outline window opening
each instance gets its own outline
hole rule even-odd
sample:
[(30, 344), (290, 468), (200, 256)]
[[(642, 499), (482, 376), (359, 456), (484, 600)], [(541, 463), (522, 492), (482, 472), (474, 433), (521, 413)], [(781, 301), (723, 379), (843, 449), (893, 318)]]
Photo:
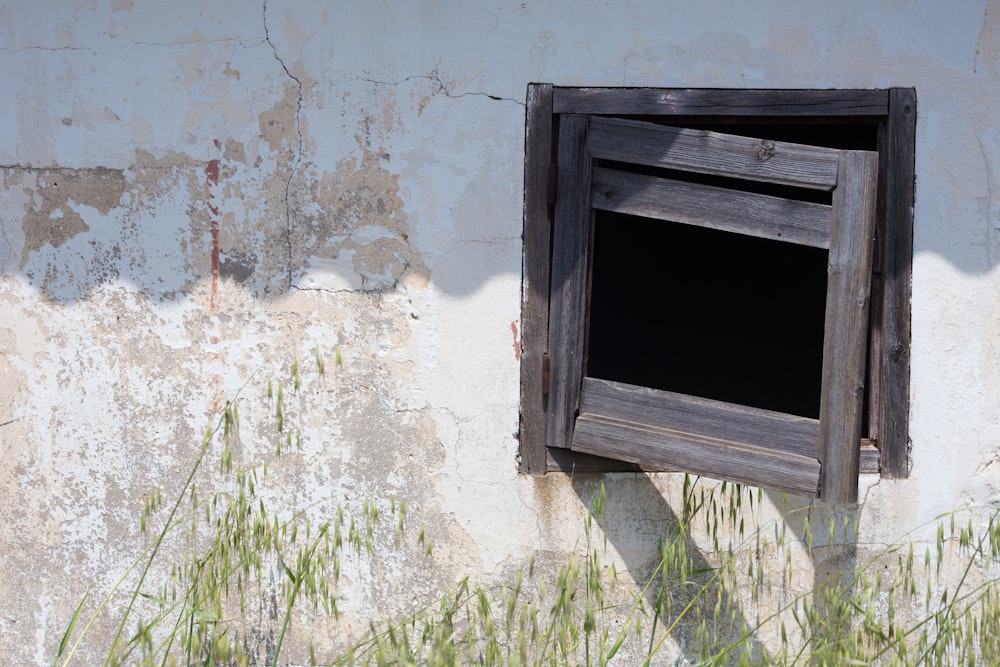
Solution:
[[(860, 470), (892, 477), (907, 476), (909, 304), (916, 99), (914, 90), (731, 90), (647, 88), (565, 88), (533, 83), (528, 86), (525, 168), (525, 266), (521, 331), (521, 471), (685, 470), (843, 501), (853, 497), (859, 452), (849, 444), (860, 438)], [(683, 151), (700, 151), (697, 129), (723, 133), (722, 146), (741, 147), (693, 166)], [(776, 163), (744, 171), (748, 151), (767, 163), (767, 141), (798, 143), (778, 147)], [(808, 156), (789, 179), (765, 177), (791, 154)], [(839, 175), (812, 181), (828, 149), (839, 151)], [(824, 338), (822, 369), (819, 418), (815, 418), (815, 345)], [(867, 284), (872, 281), (868, 329), (853, 305)], [(817, 215), (832, 207), (829, 253)], [(752, 305), (759, 292), (768, 293), (772, 310)], [(823, 326), (815, 325), (825, 298), (830, 298)], [(787, 339), (763, 333), (774, 322)], [(796, 205), (770, 202), (768, 196), (796, 200)], [(679, 159), (659, 159), (661, 147)], [(824, 294), (825, 265), (833, 270)], [(742, 210), (755, 212), (742, 223)], [(731, 348), (736, 359), (721, 358)]]
[[(591, 376), (818, 419), (825, 306), (827, 254), (824, 250), (677, 223), (603, 211), (595, 211), (586, 360)], [(850, 150), (876, 150), (878, 125), (705, 123), (687, 122), (683, 126), (771, 140)], [(600, 167), (829, 205), (830, 192), (637, 165), (603, 161)]]
[(819, 249), (689, 225), (600, 211), (595, 219), (587, 360), (589, 376), (814, 418), (819, 416), (825, 305), (827, 252)]

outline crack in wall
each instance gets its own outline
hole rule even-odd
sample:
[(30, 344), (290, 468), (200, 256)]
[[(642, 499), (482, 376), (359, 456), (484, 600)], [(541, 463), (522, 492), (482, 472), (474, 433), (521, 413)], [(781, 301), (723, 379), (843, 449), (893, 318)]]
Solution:
[(986, 253), (986, 258), (989, 266), (995, 266), (994, 256), (995, 242), (992, 236), (990, 226), (994, 232), (1000, 230), (1000, 221), (993, 220), (994, 196), (993, 188), (994, 174), (991, 160), (980, 133), (976, 132), (976, 136), (984, 162), (986, 176), (987, 206), (986, 217), (986, 228), (984, 232), (983, 246)]
[(31, 51), (57, 52), (62, 51), (81, 51), (90, 53), (91, 55), (95, 55), (99, 52), (95, 49), (87, 47), (76, 47), (64, 46), (54, 47), (32, 46), (15, 48), (0, 48), (0, 51), (9, 54), (16, 54)]
[(285, 234), (287, 261), (286, 289), (291, 289), (293, 282), (292, 220), (291, 195), (292, 182), (301, 163), (304, 144), (301, 123), (301, 117), (303, 102), (303, 82), (292, 73), (280, 55), (271, 38), (267, 22), (268, 1), (264, 0), (262, 8), (262, 18), (265, 35), (264, 40), (271, 48), (275, 58), (288, 78), (295, 82), (297, 89), (295, 124), (297, 139), (297, 145), (296, 149), (284, 190), (285, 220), (286, 225)]
[(471, 245), (483, 245), (490, 246), (503, 245), (515, 242), (521, 242), (521, 236), (510, 236), (508, 237), (503, 237), (487, 239), (462, 239), (454, 241), (456, 244)]
[(317, 292), (331, 294), (353, 294), (383, 296), (387, 291), (391, 292), (398, 287), (398, 281), (387, 290), (384, 288), (339, 288), (317, 287), (303, 286), (296, 284), (291, 284), (289, 288), (302, 292)]
[(105, 32), (103, 35), (109, 39), (127, 42), (134, 45), (143, 46), (166, 47), (183, 47), (202, 44), (226, 44), (237, 43), (244, 48), (252, 48), (267, 42), (267, 37), (263, 38), (254, 43), (249, 43), (245, 40), (234, 37), (224, 37), (212, 39), (183, 39), (173, 42), (152, 42), (133, 39), (122, 35), (118, 35)]
[(413, 80), (422, 80), (429, 81), (437, 85), (439, 91), (446, 97), (450, 99), (460, 99), (466, 97), (485, 97), (494, 101), (503, 101), (512, 102), (522, 107), (525, 107), (525, 102), (512, 98), (494, 95), (489, 93), (472, 91), (461, 93), (453, 93), (441, 79), (437, 72), (429, 75), (411, 75), (395, 81), (385, 81), (364, 77), (356, 77), (346, 81), (359, 81), (379, 86), (396, 87)]
[[(983, 23), (977, 38), (974, 60), (973, 74), (978, 74), (980, 59), (983, 54), (984, 49), (989, 50), (991, 38), (990, 6), (988, 2), (983, 12)], [(987, 56), (992, 55), (988, 53)]]

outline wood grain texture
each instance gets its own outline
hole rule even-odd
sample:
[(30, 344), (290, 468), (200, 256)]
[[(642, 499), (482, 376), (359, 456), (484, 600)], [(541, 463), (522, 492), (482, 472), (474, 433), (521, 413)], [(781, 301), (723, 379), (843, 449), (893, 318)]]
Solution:
[(542, 391), (542, 358), (547, 349), (550, 264), (550, 228), (547, 199), (549, 169), (552, 162), (552, 86), (548, 84), (530, 84), (527, 93), (525, 151), (522, 299), (520, 325), (520, 422), (519, 426), (520, 470), (526, 473), (538, 474), (546, 472), (546, 403)]
[(819, 462), (814, 458), (716, 439), (640, 424), (581, 413), (575, 428), (572, 447), (577, 451), (638, 463), (662, 465), (689, 472), (737, 482), (751, 484), (811, 497), (816, 495), (820, 470)]
[(676, 115), (707, 116), (850, 117), (885, 116), (890, 101), (886, 90), (797, 90), (763, 89), (727, 90), (715, 89), (604, 88), (554, 88), (554, 113), (621, 115)]
[(597, 167), (594, 171), (592, 205), (598, 209), (693, 225), (769, 239), (823, 248), (829, 248), (832, 206), (647, 175)]
[[(546, 471), (551, 472), (561, 472), (569, 474), (586, 473), (622, 472), (677, 472), (676, 467), (664, 465), (638, 464), (597, 456), (562, 448), (547, 449)], [(860, 450), (860, 474), (880, 474), (879, 450), (867, 439), (862, 439)]]
[(553, 234), (552, 271), (549, 322), (550, 391), (547, 432), (547, 442), (549, 447), (568, 447), (579, 396), (579, 390), (584, 360), (584, 322), (586, 311), (587, 260), (591, 212), (590, 204), (591, 160), (585, 149), (588, 121), (586, 116), (566, 116), (561, 119), (558, 154), (558, 181)]
[(820, 417), (819, 451), (823, 469), (820, 497), (830, 503), (852, 503), (856, 501), (859, 463), (859, 445), (863, 405), (869, 302), (870, 276), (872, 262), (878, 159), (877, 152), (843, 151), (836, 189), (833, 196), (834, 217), (829, 260)]
[(665, 468), (655, 469), (620, 460), (590, 455), (567, 448), (547, 448), (547, 472), (561, 472), (569, 474), (614, 472), (666, 472)]
[(837, 183), (838, 152), (832, 149), (684, 128), (677, 128), (639, 121), (605, 118), (592, 118), (587, 148), (594, 158), (658, 167), (821, 190), (831, 190)]
[(654, 427), (689, 433), (702, 437), (744, 443), (758, 448), (790, 452), (817, 460), (819, 420), (745, 406), (585, 376), (582, 384), (580, 412), (618, 420), (647, 424)]
[[(878, 261), (886, 281), (878, 296), (884, 304), (872, 329), (878, 339), (872, 349), (882, 350), (872, 362), (873, 380), (872, 444), (856, 448), (858, 464), (863, 472), (881, 472), (888, 477), (908, 474), (909, 308), (910, 265), (912, 254), (913, 149), (915, 129), (915, 94), (911, 88), (888, 91), (732, 91), (679, 89), (562, 89), (534, 83), (529, 90), (529, 117), (532, 96), (543, 90), (552, 104), (543, 125), (551, 132), (554, 114), (572, 113), (707, 117), (737, 122), (742, 118), (760, 122), (780, 118), (827, 119), (859, 117), (884, 118), (879, 148), (882, 158), (893, 162), (880, 176), (879, 199), (884, 201), (885, 213), (878, 216), (887, 233), (879, 232)], [(532, 471), (543, 454), (545, 470), (587, 471), (608, 470), (673, 470), (678, 466), (658, 460), (635, 464), (626, 460), (618, 461), (579, 451), (538, 447), (526, 458), (525, 434), (532, 430), (526, 398), (531, 381), (522, 381), (522, 470)], [(530, 292), (532, 270), (529, 246), (539, 247), (529, 239), (528, 212), (532, 187), (531, 149), (526, 143), (525, 208), (525, 294)], [(562, 258), (575, 279), (552, 281), (551, 297), (556, 294), (557, 282), (564, 287), (575, 282), (582, 295), (583, 313), (557, 318), (564, 323), (554, 328), (569, 334), (565, 322), (585, 316), (586, 280), (572, 258)], [(528, 299), (525, 295), (522, 322), (522, 367), (532, 348)], [(775, 155), (757, 139), (754, 146), (771, 160)], [(600, 175), (596, 178), (593, 205), (600, 205)], [(585, 265), (588, 230), (577, 237), (583, 243), (582, 260)], [(545, 431), (553, 416), (543, 414), (540, 430)], [(571, 399), (565, 415), (575, 412), (576, 399)], [(553, 366), (553, 384), (559, 383), (559, 371)], [(896, 475), (890, 462), (897, 453)], [(589, 228), (589, 212), (580, 217)], [(579, 368), (583, 368), (583, 350), (579, 351)], [(563, 433), (572, 433), (572, 418)], [(882, 400), (883, 391), (896, 397)], [(832, 494), (824, 490), (823, 497), (831, 500)], [(593, 119), (594, 126), (607, 119)], [(579, 340), (583, 334), (578, 330), (574, 334)], [(534, 464), (526, 460), (535, 455)], [(824, 441), (824, 458), (828, 441)]]
[(869, 442), (862, 438), (862, 444), (860, 448), (860, 453), (859, 472), (863, 474), (880, 474), (880, 453), (878, 448), (874, 446)]
[(884, 477), (903, 478), (909, 475), (909, 433), (910, 328), (911, 324), (910, 296), (913, 248), (913, 215), (916, 114), (916, 93), (911, 87), (890, 90), (890, 108), (886, 126), (886, 144), (888, 167), (885, 171), (885, 235), (881, 243), (882, 289), (879, 327), (880, 331), (880, 391), (878, 413), (878, 438), (881, 455), (881, 471)]

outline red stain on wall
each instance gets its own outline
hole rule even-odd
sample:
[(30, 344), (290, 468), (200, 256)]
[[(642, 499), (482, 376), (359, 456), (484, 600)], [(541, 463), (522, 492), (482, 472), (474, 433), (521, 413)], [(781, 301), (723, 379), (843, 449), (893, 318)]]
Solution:
[(511, 328), (513, 335), (513, 344), (515, 356), (515, 360), (519, 361), (521, 357), (521, 347), (519, 339), (518, 331), (517, 320), (513, 320), (511, 324)]
[[(219, 159), (214, 159), (207, 162), (205, 169), (205, 194), (209, 218), (209, 223), (211, 238), (211, 261), (210, 314), (214, 315), (216, 311), (216, 300), (218, 289), (220, 261), (220, 248), (219, 233), (220, 219), (219, 210), (214, 201), (213, 189), (219, 182)], [(221, 388), (221, 376), (214, 374), (212, 378), (216, 391), (216, 398), (212, 409), (218, 410), (220, 402), (219, 396)], [(212, 337), (212, 344), (219, 342), (217, 337)], [(218, 351), (212, 356), (218, 360)], [(217, 147), (220, 142), (216, 141)]]
[(214, 314), (216, 310), (216, 297), (218, 288), (219, 270), (219, 209), (214, 203), (213, 187), (217, 185), (219, 180), (219, 161), (215, 159), (209, 161), (205, 166), (206, 182), (206, 197), (212, 243), (211, 254), (211, 284), (210, 311)]

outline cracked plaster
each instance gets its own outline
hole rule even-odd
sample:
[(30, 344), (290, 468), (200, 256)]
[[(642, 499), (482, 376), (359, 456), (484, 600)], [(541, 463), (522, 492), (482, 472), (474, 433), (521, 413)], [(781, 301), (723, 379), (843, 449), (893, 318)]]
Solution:
[[(913, 372), (914, 471), (909, 481), (863, 479), (858, 549), (874, 549), (946, 508), (996, 499), (998, 289), (996, 208), (997, 0), (947, 10), (927, 1), (906, 10), (873, 4), (850, 11), (824, 3), (686, 8), (683, 12), (640, 1), (622, 7), (445, 2), (337, 7), (268, 1), (245, 10), (211, 1), (194, 10), (118, 0), (85, 9), (57, 9), (42, 23), (29, 4), (0, 3), (3, 69), (0, 129), (13, 140), (0, 147), (0, 444), (0, 599), (13, 600), (0, 619), (2, 652), (25, 664), (51, 664), (54, 642), (88, 583), (105, 591), (142, 543), (135, 521), (148, 488), (178, 479), (209, 414), (251, 377), (278, 373), (291, 354), (307, 360), (313, 348), (340, 349), (345, 363), (325, 385), (310, 385), (306, 446), (274, 473), (292, 491), (287, 504), (329, 503), (373, 491), (406, 496), (439, 545), (414, 594), (432, 594), (463, 574), (502, 576), (536, 550), (550, 569), (579, 544), (583, 504), (595, 480), (565, 476), (517, 477), (517, 346), (524, 85), (537, 79), (568, 85), (653, 85), (805, 87), (915, 85), (919, 98)], [(644, 572), (678, 501), (676, 478), (611, 474), (608, 536), (623, 571)], [(407, 552), (377, 563), (387, 584), (368, 588), (356, 571), (346, 623), (362, 620), (412, 583), (396, 579), (416, 554)], [(852, 557), (841, 544), (824, 545), (814, 562), (799, 544), (803, 588)], [(766, 496), (762, 518), (794, 509), (822, 524), (824, 508)], [(262, 429), (247, 434), (248, 457), (268, 450)]]

